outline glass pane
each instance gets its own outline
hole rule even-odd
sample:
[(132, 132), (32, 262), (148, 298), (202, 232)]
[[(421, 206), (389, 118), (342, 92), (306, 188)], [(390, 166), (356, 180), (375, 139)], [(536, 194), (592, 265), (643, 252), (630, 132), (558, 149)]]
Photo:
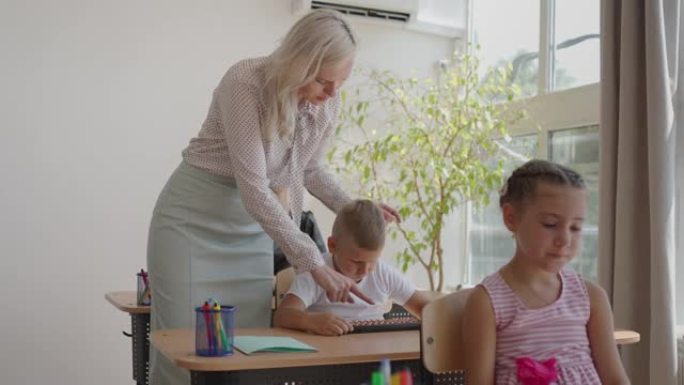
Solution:
[(595, 0), (555, 0), (555, 36), (554, 89), (559, 90), (598, 82), (600, 77), (600, 2)]
[(599, 157), (599, 141), (598, 126), (593, 126), (582, 127), (553, 131), (550, 134), (550, 159), (555, 162), (565, 165), (577, 165), (584, 168), (588, 165), (598, 165)]
[[(503, 224), (498, 202), (499, 193), (495, 192), (491, 194), (490, 204), (485, 207), (474, 207), (472, 211), (469, 239), (470, 283), (478, 283), (489, 274), (493, 273), (510, 260), (514, 252), (514, 244), (510, 233)], [(507, 175), (528, 159), (535, 157), (538, 146), (538, 136), (534, 134), (515, 137), (508, 143), (501, 143), (508, 154), (504, 159), (504, 174)]]
[(490, 67), (501, 66), (510, 63), (516, 76), (513, 81), (521, 87), (522, 96), (531, 96), (536, 94), (539, 73), (538, 67), (539, 28), (540, 6), (539, 0), (522, 0), (512, 1), (490, 0), (478, 0), (473, 2), (473, 35), (474, 43), (479, 44), (480, 48), (478, 55), (481, 60), (481, 72)]
[(581, 250), (570, 264), (587, 279), (597, 281), (598, 231), (598, 183), (599, 161), (599, 139), (598, 126), (593, 126), (581, 127), (551, 132), (549, 143), (549, 156), (552, 161), (571, 167), (583, 176), (588, 190), (588, 210), (583, 229), (583, 245)]

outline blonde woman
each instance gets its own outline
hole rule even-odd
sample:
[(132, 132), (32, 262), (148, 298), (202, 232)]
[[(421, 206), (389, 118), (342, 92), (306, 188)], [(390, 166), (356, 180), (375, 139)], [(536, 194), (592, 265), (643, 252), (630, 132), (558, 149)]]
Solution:
[[(207, 117), (198, 134), (183, 152), (183, 161), (170, 178), (160, 195), (154, 210), (150, 228), (147, 255), (152, 291), (151, 329), (192, 327), (193, 308), (211, 297), (222, 303), (237, 306), (236, 327), (268, 327), (271, 319), (271, 306), (274, 240), (298, 272), (310, 271), (316, 283), (324, 289), (329, 299), (334, 302), (371, 301), (358, 288), (355, 282), (326, 265), (316, 244), (298, 228), (305, 188), (334, 212), (352, 201), (322, 164), (326, 142), (333, 133), (339, 106), (338, 90), (351, 73), (358, 41), (347, 21), (336, 11), (316, 10), (302, 17), (289, 31), (279, 47), (269, 56), (240, 61), (229, 69), (215, 90)], [(189, 384), (188, 372), (177, 368), (153, 349), (151, 353), (151, 384)], [(381, 204), (387, 221), (399, 220), (396, 210)]]

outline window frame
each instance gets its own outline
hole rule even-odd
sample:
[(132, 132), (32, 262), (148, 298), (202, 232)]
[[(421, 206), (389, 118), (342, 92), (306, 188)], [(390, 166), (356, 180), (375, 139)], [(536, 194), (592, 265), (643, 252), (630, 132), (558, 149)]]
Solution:
[[(539, 39), (539, 69), (537, 95), (513, 101), (508, 105), (524, 108), (529, 116), (508, 129), (510, 137), (537, 134), (538, 146), (536, 156), (543, 159), (549, 159), (549, 139), (553, 132), (585, 126), (597, 125), (600, 133), (600, 82), (587, 84), (555, 91), (554, 55), (555, 29), (555, 0), (540, 0)], [(466, 284), (476, 284), (472, 280), (472, 262), (470, 256), (470, 230), (473, 226), (473, 207), (469, 202), (461, 215), (465, 215), (462, 238), (466, 241), (464, 247), (460, 248), (456, 257), (462, 261), (459, 276), (465, 280)], [(469, 8), (465, 49), (472, 52), (474, 32), (474, 23), (473, 6)], [(447, 279), (446, 285), (454, 286), (464, 282), (451, 282)]]

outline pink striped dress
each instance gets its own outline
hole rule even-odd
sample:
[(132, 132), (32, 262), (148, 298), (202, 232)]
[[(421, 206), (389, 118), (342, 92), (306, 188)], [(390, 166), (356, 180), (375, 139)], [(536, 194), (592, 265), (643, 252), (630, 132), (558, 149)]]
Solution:
[(498, 272), (485, 278), (481, 284), (489, 295), (493, 306), (496, 322), (496, 385), (510, 385), (519, 384), (516, 373), (516, 359), (520, 357), (529, 357), (538, 361), (543, 361), (554, 357), (558, 360), (559, 385), (592, 385), (601, 383), (593, 362), (586, 328), (590, 311), (590, 304), (587, 289), (581, 277), (567, 267), (560, 274), (562, 284), (561, 295), (553, 304), (537, 309), (529, 309), (508, 285)]

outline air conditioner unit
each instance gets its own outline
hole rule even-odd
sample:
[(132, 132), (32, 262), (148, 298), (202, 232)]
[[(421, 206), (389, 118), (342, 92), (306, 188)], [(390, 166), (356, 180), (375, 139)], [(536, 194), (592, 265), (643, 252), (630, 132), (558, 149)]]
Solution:
[(405, 23), (415, 19), (418, 8), (418, 0), (326, 0), (322, 1), (310, 0), (306, 1), (298, 0), (293, 0), (293, 11), (296, 13), (312, 9), (326, 8), (327, 9), (333, 9), (349, 15), (379, 20), (391, 21)]
[(300, 14), (312, 9), (324, 8), (337, 10), (348, 15), (372, 21), (389, 22), (395, 25), (403, 25), (409, 29), (451, 37), (465, 37), (465, 23), (467, 10), (466, 5), (469, 0), (321, 0), (292, 0), (292, 9), (294, 13)]

